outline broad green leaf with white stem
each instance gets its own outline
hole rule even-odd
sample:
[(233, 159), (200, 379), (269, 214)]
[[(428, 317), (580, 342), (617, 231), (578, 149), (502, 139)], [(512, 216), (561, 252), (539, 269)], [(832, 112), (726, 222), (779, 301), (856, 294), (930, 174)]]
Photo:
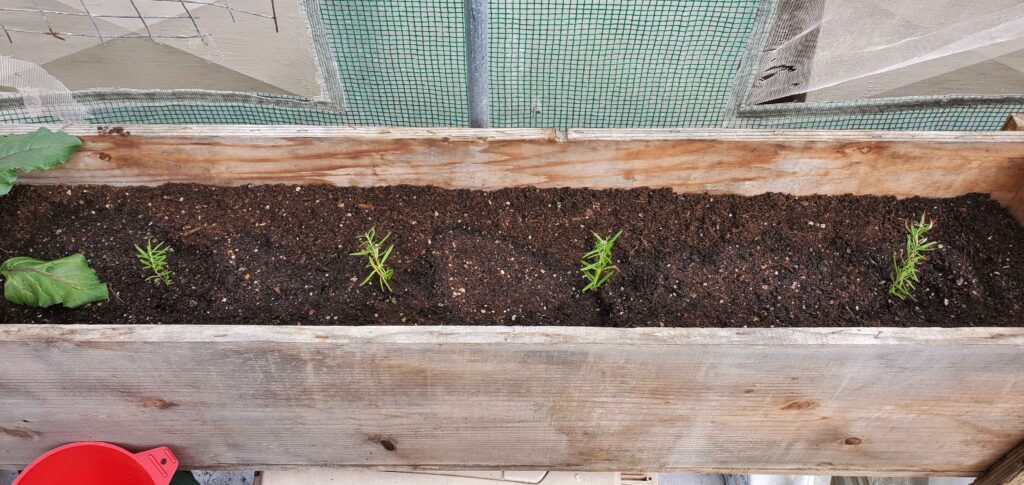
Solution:
[(0, 274), (4, 279), (4, 297), (12, 303), (37, 307), (48, 307), (59, 303), (68, 308), (77, 308), (90, 303), (108, 300), (108, 287), (100, 282), (96, 274), (89, 266), (85, 257), (79, 253), (63, 258), (51, 261), (42, 261), (27, 257), (17, 257), (9, 259), (0, 266)]
[(8, 193), (17, 177), (18, 172), (51, 169), (67, 161), (71, 155), (81, 147), (82, 143), (80, 139), (62, 132), (53, 132), (45, 128), (40, 128), (33, 133), (20, 135), (11, 135), (0, 138), (0, 196)]

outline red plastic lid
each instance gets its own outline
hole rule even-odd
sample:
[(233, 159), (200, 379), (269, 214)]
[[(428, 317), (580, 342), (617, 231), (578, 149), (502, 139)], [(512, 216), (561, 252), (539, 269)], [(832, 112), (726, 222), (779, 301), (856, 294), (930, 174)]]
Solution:
[(66, 445), (53, 449), (35, 460), (18, 476), (13, 485), (168, 485), (178, 466), (178, 461), (167, 447), (161, 447), (134, 454), (118, 446), (100, 442), (80, 442)]

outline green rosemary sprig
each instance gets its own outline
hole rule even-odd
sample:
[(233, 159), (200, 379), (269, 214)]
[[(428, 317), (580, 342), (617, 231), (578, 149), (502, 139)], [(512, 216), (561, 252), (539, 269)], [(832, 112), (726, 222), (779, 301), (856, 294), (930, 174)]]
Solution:
[(618, 272), (618, 268), (612, 264), (611, 254), (615, 241), (621, 236), (622, 232), (621, 230), (613, 236), (607, 238), (603, 238), (595, 232), (594, 235), (595, 240), (593, 249), (584, 255), (581, 261), (581, 271), (588, 284), (581, 290), (584, 292), (594, 290), (601, 287), (611, 277)]
[(174, 250), (163, 242), (159, 242), (155, 246), (152, 241), (147, 239), (145, 248), (135, 244), (135, 247), (138, 259), (143, 268), (155, 274), (146, 278), (147, 281), (159, 279), (168, 287), (172, 284), (171, 272), (167, 261), (167, 254)]
[(933, 228), (934, 221), (927, 222), (923, 213), (920, 220), (912, 223), (908, 222), (906, 226), (907, 232), (906, 249), (901, 253), (894, 253), (893, 258), (893, 269), (890, 279), (889, 293), (901, 300), (909, 298), (914, 299), (912, 294), (916, 283), (920, 282), (917, 265), (926, 259), (926, 253), (935, 249), (936, 242), (927, 240), (925, 234)]
[(367, 284), (376, 276), (378, 280), (381, 291), (392, 292), (390, 281), (394, 275), (394, 268), (388, 268), (385, 264), (395, 245), (390, 245), (387, 249), (382, 251), (385, 242), (390, 236), (390, 232), (379, 240), (375, 240), (376, 236), (375, 226), (373, 227), (358, 237), (362, 250), (351, 254), (351, 256), (365, 256), (367, 259), (367, 266), (370, 270), (370, 272), (359, 286), (363, 286)]

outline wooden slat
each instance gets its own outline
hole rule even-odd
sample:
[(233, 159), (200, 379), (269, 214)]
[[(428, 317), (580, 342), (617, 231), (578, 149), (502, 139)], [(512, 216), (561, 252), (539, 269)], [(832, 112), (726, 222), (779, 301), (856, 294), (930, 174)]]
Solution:
[[(750, 195), (772, 191), (799, 194), (866, 194), (947, 197), (973, 192), (989, 193), (1003, 204), (1010, 204), (1024, 180), (1024, 132), (939, 133), (712, 130), (571, 130), (560, 135), (552, 130), (398, 129), (333, 127), (171, 126), (126, 127), (132, 136), (97, 136), (95, 127), (68, 127), (69, 131), (85, 135), (85, 148), (61, 169), (24, 175), (22, 182), (40, 184), (157, 184), (169, 182), (196, 182), (227, 185), (254, 183), (326, 183), (355, 186), (410, 184), (455, 188), (494, 189), (519, 186), (616, 188), (667, 187), (680, 192), (732, 193)], [(34, 127), (4, 127), (7, 132), (27, 131)]]
[(501, 140), (553, 140), (558, 139), (589, 140), (735, 140), (758, 141), (861, 141), (865, 140), (886, 141), (999, 142), (1010, 143), (1020, 142), (1020, 136), (997, 132), (937, 131), (930, 132), (851, 130), (828, 130), (718, 129), (712, 128), (690, 129), (669, 128), (609, 129), (579, 128), (566, 130), (526, 128), (491, 128), (487, 129), (439, 127), (431, 128), (399, 127), (285, 125), (126, 125), (121, 126), (44, 124), (3, 124), (0, 131), (6, 134), (29, 133), (43, 126), (53, 130), (62, 130), (77, 136), (92, 136), (108, 132), (112, 136), (118, 136), (112, 127), (136, 137), (209, 137), (213, 138), (234, 137), (257, 138), (367, 138), (400, 139)]
[(1001, 459), (979, 479), (974, 481), (972, 485), (1024, 485), (1024, 441), (1021, 444)]
[(1009, 116), (1002, 129), (1008, 131), (1024, 131), (1024, 114), (1013, 114)]
[(3, 124), (0, 129), (5, 134), (31, 133), (41, 127), (63, 131), (78, 136), (123, 136), (189, 138), (288, 138), (292, 137), (311, 138), (353, 138), (408, 139), (496, 140), (510, 140), (553, 139), (557, 133), (555, 129), (509, 128), (475, 129), (438, 127), (434, 128), (342, 126), (284, 125), (117, 125), (10, 124)]
[(187, 467), (372, 466), (465, 469), (689, 470), (710, 472), (829, 473), (888, 475), (978, 475), (1024, 437), (1024, 328), (897, 329), (893, 328), (733, 329), (632, 329), (455, 327), (1, 326), (0, 334), (0, 465), (18, 467), (52, 446), (75, 440), (110, 440), (137, 450), (166, 443)]
[[(1014, 197), (1005, 203), (1009, 210), (1018, 220), (1024, 223), (1024, 182), (1022, 182), (1017, 191)], [(1024, 131), (1024, 114), (1011, 114), (1003, 126), (1003, 130), (1010, 131)]]
[(1024, 224), (1024, 184), (1017, 191), (1014, 197), (1013, 197), (1007, 202), (1005, 204), (1010, 212), (1015, 216), (1017, 220)]

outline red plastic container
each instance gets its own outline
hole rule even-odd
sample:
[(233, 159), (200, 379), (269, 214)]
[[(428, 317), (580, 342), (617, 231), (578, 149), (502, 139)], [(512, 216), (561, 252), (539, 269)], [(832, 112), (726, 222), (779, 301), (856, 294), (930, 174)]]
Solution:
[(133, 454), (120, 447), (102, 442), (78, 442), (58, 447), (44, 454), (31, 463), (16, 479), (13, 485), (168, 485), (178, 466), (178, 461), (167, 447), (161, 447)]

